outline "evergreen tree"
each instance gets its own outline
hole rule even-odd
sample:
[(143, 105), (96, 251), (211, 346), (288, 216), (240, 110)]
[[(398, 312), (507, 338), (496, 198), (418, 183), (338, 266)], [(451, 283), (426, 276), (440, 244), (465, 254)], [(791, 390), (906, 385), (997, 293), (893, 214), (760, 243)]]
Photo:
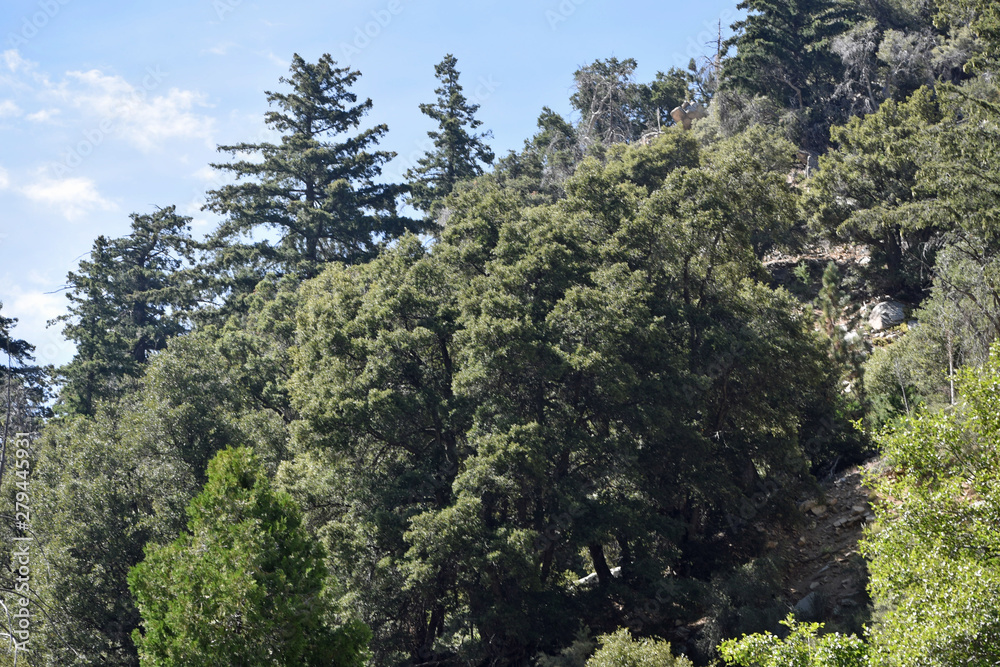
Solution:
[[(46, 370), (36, 365), (33, 354), (35, 347), (24, 340), (13, 338), (11, 332), (18, 322), (17, 318), (8, 318), (0, 314), (0, 351), (5, 352), (4, 357), (9, 356), (9, 360), (5, 358), (0, 359), (0, 377), (6, 382), (8, 375), (13, 381), (26, 390), (39, 401), (43, 399), (46, 388)], [(0, 312), (4, 304), (0, 301)]]
[(195, 302), (195, 289), (188, 276), (179, 270), (193, 256), (194, 244), (189, 233), (190, 218), (177, 215), (172, 205), (149, 215), (132, 214), (132, 233), (119, 239), (97, 238), (88, 260), (80, 261), (79, 271), (68, 274), (70, 313), (54, 320), (66, 322), (63, 334), (78, 345), (74, 359), (59, 371), (65, 382), (62, 399), (71, 411), (92, 415), (96, 400), (111, 398), (119, 393), (126, 379), (138, 377), (151, 354), (165, 347), (168, 339), (186, 330), (183, 312)]
[(368, 628), (356, 620), (337, 627), (331, 626), (331, 611), (324, 593), (326, 574), (321, 546), (313, 541), (302, 526), (300, 512), (289, 495), (274, 491), (251, 450), (244, 448), (223, 450), (210, 462), (208, 484), (189, 506), (189, 531), (168, 546), (147, 548), (146, 559), (129, 572), (129, 585), (137, 599), (143, 628), (132, 633), (143, 665), (153, 666), (230, 664), (247, 666), (284, 665), (359, 667), (365, 663)]
[[(634, 59), (619, 60), (613, 57), (606, 60), (599, 60), (574, 72), (576, 91), (570, 98), (571, 105), (582, 115), (578, 131), (582, 139), (606, 144), (631, 142), (639, 138), (644, 130), (656, 126), (655, 114), (651, 117), (649, 99), (651, 95), (649, 88), (635, 83), (633, 76), (638, 65)], [(658, 88), (661, 96), (667, 93), (667, 88)]]
[[(282, 134), (280, 143), (242, 143), (218, 149), (234, 156), (251, 155), (258, 158), (211, 165), (234, 175), (237, 182), (209, 192), (206, 208), (227, 217), (210, 240), (215, 253), (215, 290), (222, 295), (247, 294), (268, 271), (312, 278), (326, 262), (354, 263), (372, 258), (380, 247), (408, 229), (415, 229), (416, 222), (397, 216), (397, 199), (406, 191), (403, 186), (376, 182), (384, 166), (396, 153), (372, 150), (389, 129), (383, 123), (348, 137), (339, 137), (356, 129), (373, 106), (370, 99), (360, 103), (351, 89), (361, 72), (338, 67), (327, 53), (312, 65), (296, 54), (293, 58), (290, 77), (279, 80), (292, 88), (288, 93), (267, 92), (267, 101), (278, 108), (265, 114), (265, 123)], [(276, 229), (279, 239), (274, 245), (253, 234)]]
[(830, 94), (843, 66), (840, 59), (830, 48), (830, 40), (851, 27), (855, 13), (848, 5), (837, 0), (743, 0), (737, 8), (748, 11), (747, 18), (732, 25), (736, 34), (724, 43), (725, 50), (736, 48), (736, 53), (724, 62), (722, 75), (723, 85), (755, 95), (764, 95), (782, 106), (803, 109)]
[(483, 139), (491, 137), (491, 133), (470, 134), (468, 130), (473, 130), (481, 126), (482, 122), (474, 117), (480, 105), (469, 103), (463, 94), (456, 65), (458, 60), (449, 53), (435, 68), (435, 73), (442, 85), (434, 91), (438, 95), (437, 103), (420, 105), (421, 112), (439, 123), (439, 130), (427, 132), (435, 147), (418, 161), (418, 166), (409, 170), (406, 175), (411, 184), (411, 202), (415, 208), (434, 216), (444, 198), (450, 194), (459, 181), (479, 176), (483, 173), (480, 163), (492, 164), (495, 156)]

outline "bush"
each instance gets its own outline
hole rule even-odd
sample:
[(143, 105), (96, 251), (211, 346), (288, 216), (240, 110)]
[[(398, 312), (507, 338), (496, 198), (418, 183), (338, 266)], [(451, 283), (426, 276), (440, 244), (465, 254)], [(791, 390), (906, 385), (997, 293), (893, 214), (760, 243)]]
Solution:
[(856, 636), (833, 633), (819, 636), (823, 624), (795, 622), (794, 616), (790, 615), (781, 623), (790, 629), (787, 638), (781, 639), (769, 632), (726, 641), (719, 646), (719, 651), (727, 663), (744, 667), (860, 667), (868, 665), (868, 649), (866, 644)]
[(587, 663), (587, 667), (693, 667), (693, 663), (683, 656), (676, 657), (672, 654), (669, 642), (647, 638), (638, 640), (633, 638), (628, 630), (623, 628), (612, 634), (602, 636), (598, 638), (601, 647)]

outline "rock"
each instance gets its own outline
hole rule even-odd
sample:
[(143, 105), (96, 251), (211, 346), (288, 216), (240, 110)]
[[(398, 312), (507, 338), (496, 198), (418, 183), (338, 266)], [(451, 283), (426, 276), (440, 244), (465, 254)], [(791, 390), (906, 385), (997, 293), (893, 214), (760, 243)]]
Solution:
[(827, 509), (826, 505), (819, 505), (812, 507), (810, 511), (817, 516), (821, 516), (826, 513)]
[(698, 103), (690, 101), (686, 101), (685, 103), (673, 109), (670, 113), (671, 118), (677, 123), (683, 126), (684, 130), (690, 130), (694, 120), (705, 118), (708, 116), (708, 111)]
[(799, 505), (799, 510), (804, 513), (811, 510), (812, 508), (816, 507), (818, 503), (815, 499), (811, 499), (803, 502)]
[(866, 506), (860, 505), (853, 505), (851, 509), (854, 514), (864, 514), (867, 510)]
[(814, 590), (820, 587), (820, 582), (815, 582), (815, 581), (810, 584), (810, 590)]
[(896, 301), (887, 301), (878, 304), (874, 307), (869, 318), (869, 323), (873, 331), (882, 331), (897, 326), (905, 321), (905, 313), (903, 304)]

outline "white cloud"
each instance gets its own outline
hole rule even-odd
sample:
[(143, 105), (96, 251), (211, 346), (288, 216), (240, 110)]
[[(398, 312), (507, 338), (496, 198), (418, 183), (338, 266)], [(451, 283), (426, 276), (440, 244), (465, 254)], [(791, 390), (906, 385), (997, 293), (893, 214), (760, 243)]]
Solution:
[(216, 45), (202, 52), (220, 56), (225, 56), (234, 47), (238, 46), (238, 44), (231, 42), (225, 42)]
[(33, 122), (44, 123), (50, 122), (53, 118), (62, 112), (58, 109), (44, 109), (28, 115), (27, 114), (26, 119)]
[(92, 180), (86, 178), (74, 177), (62, 179), (53, 179), (43, 176), (38, 181), (20, 188), (21, 193), (33, 201), (56, 208), (67, 220), (74, 220), (93, 210), (116, 210), (116, 205), (101, 195)]
[(61, 80), (54, 82), (45, 74), (39, 73), (36, 64), (24, 59), (17, 50), (7, 50), (0, 59), (0, 86), (16, 92), (18, 98), (0, 102), (0, 116), (21, 114), (20, 106), (34, 106), (43, 108), (27, 116), (31, 122), (49, 122), (58, 114), (66, 127), (77, 127), (88, 137), (99, 137), (101, 142), (114, 134), (143, 151), (163, 148), (178, 140), (201, 141), (214, 148), (215, 119), (203, 111), (211, 108), (205, 95), (195, 91), (165, 87), (169, 74), (158, 67), (150, 67), (134, 81), (96, 69), (66, 72)]
[(4, 63), (11, 72), (17, 72), (17, 71), (30, 68), (30, 63), (20, 56), (18, 49), (11, 49), (9, 50), (5, 50), (2, 55)]
[(141, 87), (135, 87), (120, 76), (108, 76), (96, 69), (85, 72), (67, 72), (68, 76), (75, 86), (66, 81), (60, 88), (60, 93), (67, 102), (90, 118), (97, 119), (101, 126), (117, 129), (125, 139), (142, 150), (147, 151), (164, 145), (168, 140), (185, 139), (203, 140), (209, 147), (213, 145), (212, 138), (215, 122), (213, 118), (197, 113), (195, 109), (208, 107), (205, 94), (172, 88), (162, 95), (152, 95), (166, 75), (153, 70), (143, 79)]
[(0, 190), (4, 190), (8, 188), (10, 183), (9, 175), (6, 169), (0, 166)]
[(19, 106), (12, 100), (4, 100), (0, 102), (0, 117), (15, 116), (19, 116), (22, 112)]

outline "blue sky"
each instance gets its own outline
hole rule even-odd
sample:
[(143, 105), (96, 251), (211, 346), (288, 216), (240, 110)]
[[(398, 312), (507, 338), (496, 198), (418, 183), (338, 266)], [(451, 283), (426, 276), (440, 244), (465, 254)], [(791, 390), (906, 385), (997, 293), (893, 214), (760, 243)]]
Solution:
[(390, 131), (382, 147), (400, 154), (386, 173), (395, 177), (423, 152), (432, 122), (418, 112), (418, 103), (434, 101), (434, 66), (447, 52), (456, 55), (466, 95), (481, 105), (479, 117), (494, 136), (492, 147), (501, 156), (533, 134), (538, 114), (545, 105), (571, 118), (572, 72), (600, 57), (636, 58), (640, 81), (709, 52), (720, 19), (725, 31), (738, 16), (735, 0), (616, 2), (597, 0), (470, 0), (450, 3), (427, 0), (320, 1), (176, 0), (169, 2), (127, 2), (123, 0), (5, 0), (0, 19), (0, 296), (4, 316), (20, 318), (14, 334), (36, 345), (39, 362), (61, 364), (71, 359), (73, 347), (44, 322), (65, 312), (66, 295), (58, 290), (98, 235), (119, 236), (128, 232), (130, 212), (146, 213), (171, 204), (194, 219), (194, 233), (201, 237), (217, 222), (199, 209), (205, 191), (223, 183), (208, 163), (221, 160), (215, 146), (270, 138), (262, 119), (267, 107), (264, 90), (279, 90), (293, 52), (312, 62), (324, 53), (363, 72), (355, 92), (374, 101), (371, 123), (388, 123)]

